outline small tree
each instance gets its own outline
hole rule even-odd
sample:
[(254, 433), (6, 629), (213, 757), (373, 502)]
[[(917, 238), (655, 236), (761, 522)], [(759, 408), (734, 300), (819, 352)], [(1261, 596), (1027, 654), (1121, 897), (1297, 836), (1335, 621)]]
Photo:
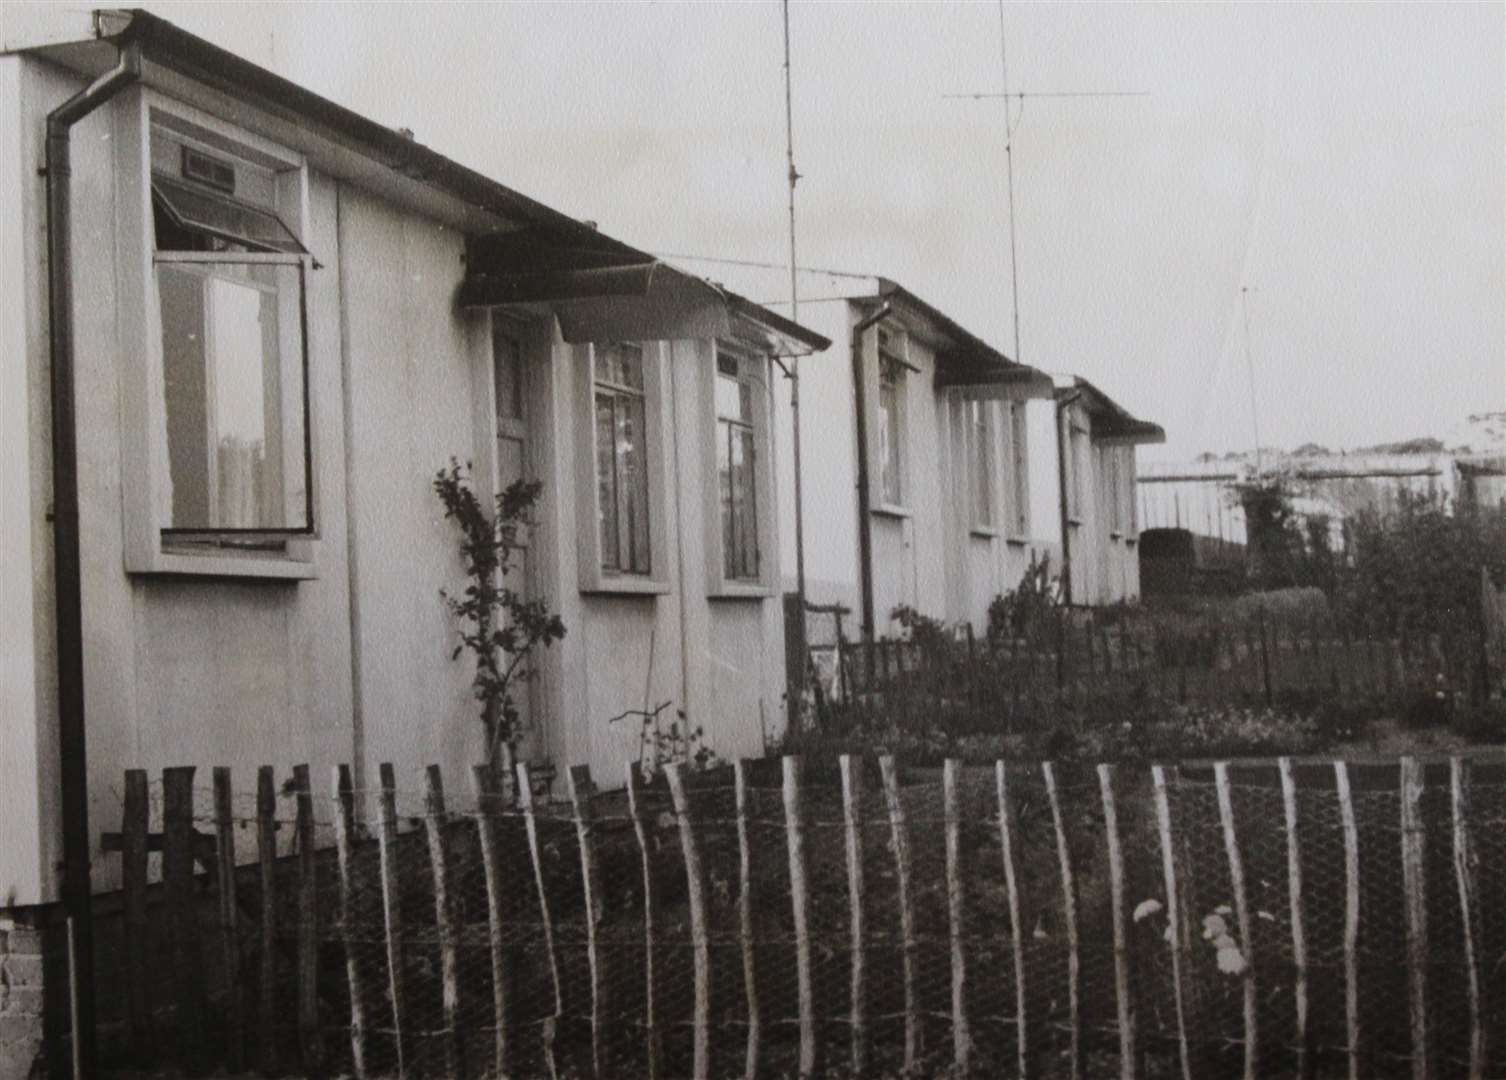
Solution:
[(445, 508), (445, 517), (455, 522), (460, 532), (460, 553), (468, 581), (460, 595), (441, 588), (440, 595), (458, 623), (453, 659), (468, 651), (474, 658), (473, 692), (481, 707), (489, 767), (497, 770), (504, 748), (511, 748), (521, 730), (521, 716), (512, 695), (514, 688), (535, 674), (529, 659), (537, 645), (547, 646), (565, 635), (564, 623), (542, 600), (529, 600), (506, 583), (523, 530), (543, 488), (538, 481), (516, 481), (495, 498), (494, 513), (489, 516), (473, 488), (471, 466), (451, 457), (449, 466), (437, 472), (432, 486)]

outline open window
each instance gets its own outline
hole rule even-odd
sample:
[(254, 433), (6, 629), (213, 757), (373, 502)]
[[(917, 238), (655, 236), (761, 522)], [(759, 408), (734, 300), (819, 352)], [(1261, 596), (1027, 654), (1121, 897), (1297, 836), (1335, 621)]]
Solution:
[(708, 596), (727, 598), (769, 596), (776, 586), (772, 510), (772, 466), (770, 436), (769, 360), (756, 348), (732, 340), (715, 342), (703, 371), (701, 432), (707, 480), (705, 501)]
[(123, 99), (118, 119), (118, 244), (122, 265), (123, 486), (128, 570), (230, 577), (312, 577), (312, 545), (317, 526), (309, 388), (306, 284), (314, 263), (303, 240), (307, 178), (301, 158), (211, 117), (147, 92)]
[(907, 363), (905, 357), (905, 340), (902, 334), (881, 326), (877, 327), (878, 342), (878, 389), (877, 404), (879, 499), (882, 508), (902, 508), (908, 495), (905, 475), (906, 385)]
[(992, 410), (986, 401), (970, 400), (962, 403), (968, 486), (968, 500), (971, 530), (975, 532), (991, 533), (996, 524), (994, 511), (995, 451)]

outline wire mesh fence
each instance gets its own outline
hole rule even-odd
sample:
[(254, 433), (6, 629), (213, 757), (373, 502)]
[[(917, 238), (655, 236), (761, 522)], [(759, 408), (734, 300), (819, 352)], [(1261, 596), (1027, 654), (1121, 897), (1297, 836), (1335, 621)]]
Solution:
[(448, 791), (436, 767), (418, 790), (399, 789), (389, 768), (370, 791), (339, 769), (328, 793), (314, 793), (305, 769), (240, 790), (227, 769), (199, 787), (190, 768), (126, 775), (123, 829), (110, 842), (125, 859), (125, 941), (118, 966), (129, 1054), (138, 1061), (358, 1076), (663, 1077), (961, 1075), (1062, 1077), (1349, 1076), (1488, 1076), (1506, 1070), (1506, 763), (1499, 755), (1476, 762), (1250, 762), (1150, 769), (1012, 764), (901, 770), (891, 759), (843, 759), (837, 769), (786, 757), (698, 773), (677, 769), (606, 792), (575, 768), (552, 798), (523, 767), (506, 785), (483, 769)]

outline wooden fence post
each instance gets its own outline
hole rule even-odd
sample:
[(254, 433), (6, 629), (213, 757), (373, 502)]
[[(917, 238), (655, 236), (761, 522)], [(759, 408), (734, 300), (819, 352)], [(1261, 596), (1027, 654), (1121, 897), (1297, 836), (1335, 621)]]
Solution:
[(740, 759), (733, 764), (735, 798), (739, 851), (739, 886), (738, 909), (739, 929), (748, 1025), (744, 1075), (746, 1080), (757, 1080), (761, 1066), (761, 1013), (757, 987), (754, 950), (752, 848), (749, 827), (750, 810), (746, 760)]
[(554, 1011), (545, 1035), (545, 1051), (551, 1074), (555, 1071), (554, 1040), (558, 1033), (558, 1025), (563, 1016), (563, 988), (558, 957), (555, 945), (553, 925), (539, 837), (531, 774), (527, 762), (519, 762), (515, 765), (517, 794), (524, 819), (540, 910), (540, 922), (549, 963), (554, 999)]
[(915, 1068), (920, 1050), (921, 1033), (917, 990), (915, 916), (911, 886), (911, 857), (906, 815), (899, 787), (896, 766), (892, 756), (883, 755), (879, 761), (891, 831), (891, 845), (895, 859), (896, 885), (901, 927), (905, 1046), (904, 1068), (907, 1072)]
[(965, 901), (962, 875), (960, 781), (961, 760), (948, 757), (943, 766), (943, 807), (950, 952), (952, 1027), (955, 1063), (959, 1072), (965, 1076), (971, 1067), (973, 1046), (967, 1007), (967, 972), (965, 950)]
[(1453, 834), (1453, 859), (1459, 900), (1461, 929), (1466, 975), (1467, 1004), (1469, 1015), (1469, 1080), (1483, 1080), (1485, 1073), (1485, 1031), (1482, 1023), (1480, 978), (1478, 953), (1481, 930), (1477, 883), (1477, 858), (1470, 833), (1470, 766), (1466, 760), (1454, 755), (1450, 760), (1450, 779)]
[(1295, 969), (1294, 998), (1296, 1028), (1295, 1032), (1299, 1077), (1306, 1080), (1313, 1075), (1315, 1064), (1311, 1033), (1309, 1029), (1308, 961), (1304, 917), (1303, 881), (1296, 783), (1291, 758), (1283, 756), (1277, 760), (1282, 792), (1286, 838), (1289, 903), (1293, 964)]
[(1256, 1080), (1259, 1073), (1258, 1008), (1252, 929), (1243, 863), (1237, 838), (1227, 762), (1215, 762), (1215, 783), (1225, 850), (1229, 866), (1231, 887), (1240, 937), (1240, 947), (1243, 961), (1244, 1080)]
[(131, 1038), (132, 1057), (137, 1064), (146, 1065), (153, 1054), (151, 993), (147, 967), (147, 958), (150, 927), (147, 911), (149, 809), (147, 772), (138, 768), (126, 771), (122, 821), (122, 850), (125, 936), (124, 949), (126, 973), (125, 995)]
[(1419, 763), (1414, 757), (1403, 757), (1400, 762), (1402, 867), (1407, 929), (1408, 993), (1412, 1051), (1412, 1075), (1415, 1080), (1426, 1080), (1430, 1073), (1427, 1031), (1426, 981), (1429, 956), (1425, 891), (1425, 826), (1420, 806), (1425, 780)]
[(259, 952), (259, 1007), (258, 1014), (260, 1071), (267, 1076), (280, 1075), (276, 1013), (276, 929), (277, 915), (275, 874), (276, 848), (276, 794), (272, 766), (263, 766), (258, 769), (257, 826), (261, 918)]
[(604, 1075), (603, 1043), (604, 983), (598, 951), (597, 928), (602, 916), (601, 886), (593, 836), (594, 814), (590, 799), (596, 788), (590, 777), (589, 766), (570, 766), (567, 772), (568, 791), (574, 813), (582, 874), (582, 885), (586, 924), (586, 943), (590, 988), (591, 1011), (590, 1020), (592, 1072), (597, 1077)]
[(383, 762), (379, 767), (380, 795), (379, 850), (389, 991), (392, 1014), (393, 1034), (399, 1078), (406, 1076), (408, 1056), (405, 1040), (405, 955), (401, 913), (397, 844), (398, 840), (395, 775), (392, 764)]
[(862, 838), (863, 771), (861, 759), (842, 754), (839, 764), (842, 781), (851, 947), (850, 968), (850, 1021), (852, 1074), (857, 1078), (867, 1071), (866, 976), (863, 843)]
[(499, 841), (496, 814), (503, 801), (495, 773), (489, 764), (477, 764), (472, 769), (473, 786), (477, 801), (477, 827), (487, 899), (489, 955), (493, 990), (494, 1074), (502, 1079), (509, 1075), (509, 1042), (507, 1019), (509, 993), (506, 948), (504, 943), (503, 886), (504, 860)]
[(800, 1034), (799, 1075), (807, 1078), (815, 1073), (818, 1055), (810, 933), (810, 900), (806, 869), (803, 794), (801, 788), (803, 770), (801, 758), (787, 754), (782, 760), (784, 805), (791, 895), (796, 951), (797, 985)]
[(228, 767), (215, 767), (213, 771), (216, 842), (217, 895), (222, 958), (227, 996), (227, 1032), (226, 1067), (233, 1072), (242, 1070), (245, 1050), (244, 1014), (238, 933), (238, 915), (235, 874), (236, 856), (235, 852), (233, 794), (231, 771)]
[(320, 935), (314, 815), (308, 765), (294, 765), (293, 778), (296, 801), (295, 833), (298, 843), (298, 1030), (303, 1067), (310, 1072), (319, 1071), (323, 1062), (322, 1034), (318, 1012), (318, 956)]
[(335, 833), (337, 853), (342, 934), (346, 957), (346, 968), (351, 1010), (350, 1033), (353, 1072), (359, 1080), (367, 1075), (367, 1022), (365, 1012), (365, 996), (361, 967), (356, 956), (356, 945), (359, 939), (357, 928), (357, 899), (362, 891), (355, 879), (354, 860), (354, 835), (355, 825), (353, 784), (350, 766), (342, 764), (334, 768), (333, 785), (336, 803)]
[(1260, 669), (1265, 701), (1267, 708), (1273, 706), (1273, 681), (1264, 606), (1257, 606), (1258, 627), (1260, 650)]
[(1068, 1074), (1071, 1080), (1080, 1080), (1083, 1074), (1081, 1043), (1080, 957), (1077, 915), (1077, 896), (1068, 837), (1058, 791), (1054, 765), (1048, 761), (1041, 765), (1056, 840), (1063, 901), (1063, 918), (1068, 946), (1069, 1027), (1070, 1031)]
[(653, 867), (653, 850), (648, 837), (646, 821), (647, 812), (643, 802), (642, 777), (637, 763), (629, 763), (626, 768), (626, 782), (629, 810), (641, 855), (644, 897), (644, 966), (645, 988), (644, 1024), (646, 1047), (646, 1080), (658, 1080), (661, 1057), (661, 1034), (657, 1023), (655, 988), (655, 959), (658, 947), (655, 939), (656, 889)]
[(193, 783), (194, 767), (176, 767), (163, 770), (163, 844), (162, 873), (172, 945), (174, 991), (176, 999), (177, 1043), (186, 1070), (193, 1076), (208, 1070), (204, 1037), (205, 985), (197, 919), (194, 859)]
[[(677, 819), (687, 880), (690, 929), (693, 952), (694, 987), (693, 1038), (693, 1080), (708, 1080), (710, 1069), (710, 966), (706, 901), (706, 882), (699, 848), (694, 829), (695, 814), (686, 790), (681, 764), (669, 764), (664, 769)], [(797, 936), (802, 932), (797, 918)]]
[(1341, 759), (1334, 762), (1336, 790), (1340, 811), (1345, 853), (1345, 916), (1343, 936), (1346, 1030), (1348, 1044), (1349, 1080), (1361, 1080), (1361, 1030), (1359, 1010), (1358, 969), (1358, 941), (1360, 913), (1360, 876), (1357, 826), (1350, 785), (1347, 764)]
[(1162, 860), (1163, 882), (1166, 894), (1167, 936), (1171, 957), (1173, 992), (1182, 1080), (1194, 1080), (1187, 1034), (1185, 995), (1183, 983), (1183, 919), (1174, 855), (1175, 847), (1164, 768), (1158, 764), (1152, 767), (1152, 779)]
[(1115, 993), (1120, 1055), (1120, 1075), (1123, 1080), (1134, 1080), (1137, 1071), (1136, 1018), (1133, 996), (1132, 952), (1125, 912), (1126, 900), (1126, 881), (1114, 789), (1114, 769), (1112, 765), (1098, 764), (1097, 771), (1103, 808), (1108, 859), (1115, 969)]
[(432, 763), (425, 772), (425, 824), (432, 874), (436, 927), (440, 956), (444, 1051), (447, 1077), (463, 1077), (466, 1072), (459, 1016), (458, 921), (455, 913), (448, 825), (440, 766)]
[(995, 764), (996, 787), (1003, 868), (1010, 927), (1016, 1009), (1017, 1051), (1017, 1070), (1021, 1080), (1031, 1076), (1029, 1050), (1027, 993), (1022, 921), (1014, 846), (1015, 825), (1013, 808), (1009, 799), (1005, 762), (999, 759)]

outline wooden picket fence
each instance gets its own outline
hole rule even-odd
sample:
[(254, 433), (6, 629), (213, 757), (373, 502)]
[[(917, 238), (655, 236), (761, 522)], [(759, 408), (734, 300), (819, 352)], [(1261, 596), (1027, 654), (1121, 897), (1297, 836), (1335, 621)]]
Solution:
[[(1459, 1076), (1477, 1080), (1506, 1071), (1506, 978), (1496, 957), (1506, 955), (1506, 760), (1494, 751), (1482, 759), (1234, 762), (1135, 769), (947, 761), (939, 775), (846, 756), (833, 773), (789, 756), (699, 774), (671, 764), (652, 785), (630, 768), (624, 790), (599, 792), (584, 767), (567, 770), (565, 798), (551, 801), (525, 763), (504, 791), (488, 768), (475, 768), (466, 811), (449, 810), (439, 767), (428, 767), (421, 792), (400, 792), (389, 764), (372, 792), (357, 790), (348, 766), (335, 769), (330, 796), (314, 796), (307, 766), (295, 767), (281, 796), (271, 767), (259, 769), (254, 796), (237, 793), (230, 769), (214, 768), (212, 790), (195, 789), (192, 767), (163, 771), (158, 815), (146, 772), (126, 772), (122, 828), (104, 839), (122, 857), (124, 940), (120, 964), (131, 1059), (146, 1064), (173, 1057), (194, 1074), (218, 1067), (366, 1076), (744, 1076), (889, 1075), (901, 1069), (1020, 1077)], [(236, 851), (240, 830), (254, 835), (254, 861)], [(150, 884), (151, 852), (160, 852), (160, 882)], [(292, 819), (279, 819), (279, 797), (292, 801)]]

